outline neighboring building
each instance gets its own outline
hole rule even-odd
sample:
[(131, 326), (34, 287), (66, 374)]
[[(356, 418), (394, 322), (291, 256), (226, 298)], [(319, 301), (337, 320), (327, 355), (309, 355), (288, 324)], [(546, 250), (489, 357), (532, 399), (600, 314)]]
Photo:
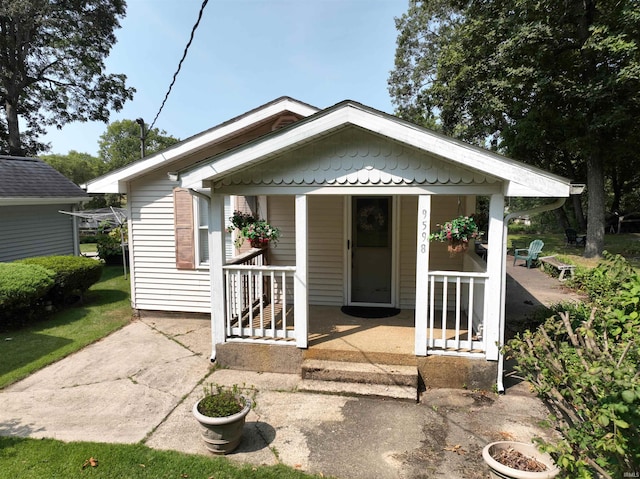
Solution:
[(5, 262), (28, 257), (52, 255), (79, 255), (76, 218), (58, 212), (61, 210), (72, 211), (82, 202), (91, 199), (84, 191), (48, 164), (39, 159), (33, 158), (5, 156), (0, 156), (0, 261)]
[[(316, 308), (337, 308), (347, 305), (382, 306), (414, 311), (413, 350), (418, 361), (425, 356), (454, 356), (483, 362), (500, 375), (498, 362), (504, 327), (505, 240), (504, 205), (507, 196), (560, 198), (555, 207), (573, 192), (570, 181), (500, 155), (438, 134), (352, 101), (344, 101), (322, 111), (285, 96), (119, 170), (89, 182), (88, 193), (124, 193), (128, 195), (132, 301), (134, 309), (211, 314), (214, 359), (224, 343), (262, 344), (275, 348), (298, 348), (301, 353), (309, 347), (309, 334)], [(472, 251), (451, 257), (443, 244), (428, 242), (429, 232), (448, 219), (473, 213), (478, 194), (491, 198), (486, 262)], [(230, 259), (229, 239), (225, 232), (225, 218), (241, 204), (283, 230), (278, 247), (247, 253), (239, 259)]]

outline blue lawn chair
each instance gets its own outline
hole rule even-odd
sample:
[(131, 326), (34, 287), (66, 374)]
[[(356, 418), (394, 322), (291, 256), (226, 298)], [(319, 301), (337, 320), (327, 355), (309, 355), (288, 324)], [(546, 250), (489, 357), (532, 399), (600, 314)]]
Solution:
[(542, 250), (544, 245), (542, 240), (537, 239), (531, 242), (528, 248), (524, 249), (515, 249), (514, 254), (514, 267), (517, 260), (520, 259), (525, 260), (527, 268), (530, 268), (532, 263), (537, 260), (538, 256)]

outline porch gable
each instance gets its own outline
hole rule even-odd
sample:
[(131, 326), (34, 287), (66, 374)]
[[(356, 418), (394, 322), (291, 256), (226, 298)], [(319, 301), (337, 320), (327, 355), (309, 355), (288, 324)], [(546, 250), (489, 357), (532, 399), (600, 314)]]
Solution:
[(351, 185), (374, 186), (395, 185), (399, 186), (442, 185), (493, 185), (499, 181), (496, 177), (480, 171), (464, 167), (437, 156), (354, 126), (349, 126), (322, 138), (312, 144), (305, 144), (294, 150), (287, 150), (279, 156), (259, 163), (253, 163), (224, 177), (212, 185), (216, 191), (223, 191), (225, 187), (235, 187), (240, 185), (265, 186), (318, 186)]

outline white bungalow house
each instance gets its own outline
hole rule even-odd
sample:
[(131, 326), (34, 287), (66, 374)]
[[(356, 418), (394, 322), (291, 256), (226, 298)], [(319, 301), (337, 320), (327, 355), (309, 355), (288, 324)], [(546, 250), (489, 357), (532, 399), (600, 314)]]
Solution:
[[(408, 315), (412, 333), (407, 345), (420, 371), (428, 367), (428, 357), (459, 366), (461, 360), (486, 367), (494, 384), (501, 373), (499, 349), (504, 331), (506, 225), (504, 215), (505, 196), (547, 197), (555, 208), (573, 192), (570, 181), (525, 164), (442, 135), (352, 101), (344, 101), (322, 111), (285, 96), (87, 184), (88, 193), (126, 192), (128, 200), (132, 306), (136, 309), (210, 314), (212, 338), (211, 358), (220, 360), (228, 344), (240, 349), (254, 347), (287, 353), (272, 370), (298, 369), (316, 321), (345, 305), (380, 306), (400, 309)], [(486, 261), (471, 251), (451, 257), (442, 243), (429, 242), (429, 233), (446, 220), (475, 212), (477, 195), (490, 198)], [(241, 207), (251, 209), (283, 232), (277, 247), (237, 252), (224, 228), (232, 211)], [(265, 359), (256, 367), (267, 368)]]

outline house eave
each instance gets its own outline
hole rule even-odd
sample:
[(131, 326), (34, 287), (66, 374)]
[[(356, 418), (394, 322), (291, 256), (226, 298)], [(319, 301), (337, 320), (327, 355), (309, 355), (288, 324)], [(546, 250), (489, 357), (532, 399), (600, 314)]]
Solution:
[(288, 97), (282, 97), (268, 104), (253, 110), (180, 142), (167, 149), (95, 179), (86, 183), (85, 187), (89, 193), (126, 193), (127, 183), (154, 170), (170, 164), (196, 152), (204, 149), (250, 127), (259, 122), (288, 111), (303, 116), (308, 116), (316, 113), (319, 109)]
[(0, 206), (19, 206), (42, 205), (72, 204), (85, 202), (91, 199), (89, 196), (80, 196), (76, 197), (53, 197), (55, 198), (47, 197), (0, 197)]

